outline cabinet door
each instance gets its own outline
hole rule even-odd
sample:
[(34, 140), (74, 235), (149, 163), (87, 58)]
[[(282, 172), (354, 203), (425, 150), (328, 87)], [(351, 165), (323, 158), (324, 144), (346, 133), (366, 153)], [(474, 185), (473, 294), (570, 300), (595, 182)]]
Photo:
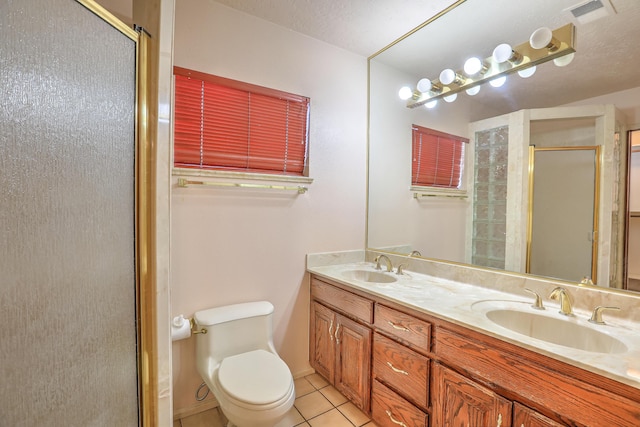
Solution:
[(488, 389), (453, 371), (435, 362), (432, 369), (433, 400), (432, 416), (434, 426), (467, 426), (506, 427), (511, 426), (512, 403)]
[(337, 314), (337, 329), (335, 334), (336, 342), (336, 358), (335, 387), (340, 391), (364, 412), (368, 413), (370, 409), (371, 350), (372, 330), (345, 317)]
[(335, 360), (336, 351), (334, 341), (335, 340), (334, 333), (337, 326), (335, 313), (331, 310), (313, 301), (311, 305), (310, 328), (310, 363), (317, 372), (331, 383), (334, 384)]
[(556, 422), (533, 410), (518, 403), (514, 403), (513, 427), (563, 427), (564, 425)]

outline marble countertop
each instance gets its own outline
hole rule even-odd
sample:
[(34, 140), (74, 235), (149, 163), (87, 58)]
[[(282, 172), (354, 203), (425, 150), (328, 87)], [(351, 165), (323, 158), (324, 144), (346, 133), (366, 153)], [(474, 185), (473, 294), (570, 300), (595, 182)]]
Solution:
[[(405, 270), (405, 274), (382, 273), (398, 279), (392, 283), (367, 282), (349, 277), (350, 272), (356, 270), (379, 272), (370, 262), (348, 260), (343, 264), (320, 265), (309, 264), (306, 269), (312, 273), (399, 304), (508, 342), (640, 389), (640, 325), (624, 319), (613, 318), (604, 313), (606, 325), (595, 325), (587, 321), (592, 313), (574, 309), (575, 317), (566, 317), (558, 313), (560, 305), (544, 301), (546, 310), (539, 312), (530, 307), (534, 298), (493, 289), (483, 286), (472, 285)], [(529, 309), (537, 314), (553, 317), (565, 322), (572, 322), (616, 338), (627, 346), (627, 351), (615, 353), (602, 353), (580, 350), (536, 339), (514, 332), (491, 321), (485, 314), (488, 309), (515, 309), (525, 311)]]

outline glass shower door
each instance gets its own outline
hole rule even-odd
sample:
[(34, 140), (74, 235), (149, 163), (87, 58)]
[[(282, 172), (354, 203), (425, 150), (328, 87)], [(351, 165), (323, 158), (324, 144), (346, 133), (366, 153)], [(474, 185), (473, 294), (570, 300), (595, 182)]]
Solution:
[(74, 0), (4, 0), (0, 6), (0, 214), (0, 343), (0, 424), (15, 426), (132, 426), (139, 425), (137, 365), (135, 211), (136, 41)]

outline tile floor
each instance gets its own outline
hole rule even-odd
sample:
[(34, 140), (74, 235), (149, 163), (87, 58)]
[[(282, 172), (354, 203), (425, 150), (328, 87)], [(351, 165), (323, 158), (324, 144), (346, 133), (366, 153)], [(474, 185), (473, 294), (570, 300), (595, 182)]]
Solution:
[[(368, 417), (317, 374), (314, 374), (295, 380), (296, 398), (294, 406), (276, 427), (378, 427)], [(226, 427), (226, 419), (217, 408), (207, 411), (174, 421), (173, 427)]]

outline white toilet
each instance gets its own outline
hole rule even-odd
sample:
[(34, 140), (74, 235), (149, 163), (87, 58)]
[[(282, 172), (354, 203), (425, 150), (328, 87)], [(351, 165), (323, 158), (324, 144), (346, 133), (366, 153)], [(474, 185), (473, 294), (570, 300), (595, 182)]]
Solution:
[(196, 335), (196, 358), (197, 370), (219, 403), (222, 411), (229, 421), (229, 426), (246, 427), (272, 427), (285, 416), (294, 403), (295, 395), (293, 378), (288, 366), (280, 359), (273, 345), (272, 332), (272, 318), (274, 307), (270, 302), (261, 301), (218, 307), (200, 311), (194, 314), (195, 331), (207, 331)]

